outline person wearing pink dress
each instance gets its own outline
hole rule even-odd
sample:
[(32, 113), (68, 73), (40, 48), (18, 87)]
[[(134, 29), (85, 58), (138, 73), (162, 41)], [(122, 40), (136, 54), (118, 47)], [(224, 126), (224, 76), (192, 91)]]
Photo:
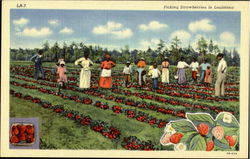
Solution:
[(57, 81), (59, 85), (59, 88), (58, 93), (60, 93), (60, 89), (63, 87), (65, 87), (65, 83), (67, 82), (66, 69), (65, 62), (63, 61), (61, 61), (59, 67), (57, 69)]

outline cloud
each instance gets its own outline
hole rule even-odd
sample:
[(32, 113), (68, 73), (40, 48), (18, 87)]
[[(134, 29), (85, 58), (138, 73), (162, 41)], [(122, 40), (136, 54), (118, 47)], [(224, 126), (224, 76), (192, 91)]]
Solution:
[(216, 29), (215, 25), (211, 24), (212, 22), (211, 20), (206, 18), (207, 19), (202, 19), (198, 21), (191, 22), (188, 26), (189, 30), (193, 32), (203, 31), (204, 32), (210, 32), (215, 30)]
[(147, 30), (154, 31), (166, 28), (167, 27), (169, 26), (166, 24), (161, 23), (157, 21), (151, 21), (147, 24), (143, 24), (139, 25), (139, 29), (143, 30), (144, 31), (149, 31)]
[(117, 23), (112, 21), (108, 21), (106, 25), (101, 25), (94, 27), (92, 31), (94, 34), (101, 35), (109, 34), (114, 36), (117, 39), (123, 39), (128, 38), (134, 35), (133, 34), (133, 33), (131, 29), (127, 28), (123, 28), (123, 25), (121, 23)]
[(73, 29), (66, 27), (62, 29), (59, 31), (59, 33), (64, 34), (68, 34), (68, 35), (73, 33), (74, 32)]
[(53, 26), (55, 26), (59, 25), (59, 20), (55, 19), (52, 19), (48, 21), (49, 24)]
[(224, 32), (220, 34), (220, 39), (221, 41), (229, 44), (233, 44), (235, 41), (235, 35), (233, 33), (229, 32)]
[(18, 34), (16, 35), (23, 36), (37, 38), (46, 37), (52, 34), (53, 32), (49, 29), (51, 28), (46, 27), (40, 28), (42, 29), (38, 29), (34, 27), (32, 28), (25, 28), (23, 31), (15, 33)]
[(189, 40), (191, 37), (190, 33), (184, 30), (178, 30), (174, 32), (170, 35), (170, 38), (171, 40), (177, 36), (181, 41), (181, 42), (185, 42), (184, 43), (189, 41)]
[(148, 41), (146, 40), (141, 40), (140, 43), (141, 49), (145, 50), (148, 49), (149, 46), (151, 49), (156, 49), (158, 44), (160, 43), (160, 39), (154, 38)]
[(20, 27), (25, 26), (29, 21), (30, 20), (22, 17), (19, 19), (13, 20), (13, 24)]

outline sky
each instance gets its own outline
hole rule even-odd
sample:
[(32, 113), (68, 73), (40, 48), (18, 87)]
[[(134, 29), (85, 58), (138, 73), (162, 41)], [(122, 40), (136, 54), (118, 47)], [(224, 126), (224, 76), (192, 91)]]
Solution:
[(214, 44), (218, 44), (221, 49), (225, 48), (230, 49), (236, 48), (238, 51), (240, 46), (240, 12), (219, 12), (191, 11), (137, 11), (115, 10), (53, 10), (27, 9), (23, 10), (13, 9), (10, 12), (10, 40), (11, 48), (41, 48), (43, 43), (47, 41), (52, 45), (57, 41), (61, 47), (64, 41), (69, 45), (74, 41), (78, 43), (83, 42), (87, 45), (98, 45), (110, 49), (117, 49), (124, 48), (125, 45), (128, 45), (130, 49), (140, 49), (144, 50), (150, 47), (155, 49), (160, 39), (164, 40), (169, 46), (173, 37), (178, 36), (182, 43), (181, 46), (185, 47), (190, 44), (195, 50), (197, 47), (197, 41), (202, 37), (208, 40), (212, 39)]

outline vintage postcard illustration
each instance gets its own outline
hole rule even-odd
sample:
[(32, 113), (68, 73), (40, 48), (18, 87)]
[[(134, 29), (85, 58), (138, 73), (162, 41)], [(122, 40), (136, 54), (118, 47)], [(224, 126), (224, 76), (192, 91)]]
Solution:
[(141, 157), (145, 156), (158, 157), (200, 157), (237, 158), (247, 157), (248, 94), (249, 56), (249, 13), (248, 2), (232, 2), (227, 4), (219, 2), (145, 2), (141, 1), (133, 2), (75, 2), (10, 2), (4, 1), (3, 6), (3, 37), (1, 91), (1, 152), (3, 156), (44, 156)]

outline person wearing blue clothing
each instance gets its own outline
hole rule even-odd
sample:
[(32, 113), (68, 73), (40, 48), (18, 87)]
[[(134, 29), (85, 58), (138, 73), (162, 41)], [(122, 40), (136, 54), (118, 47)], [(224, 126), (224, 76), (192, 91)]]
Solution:
[(204, 59), (202, 64), (200, 66), (201, 73), (200, 77), (200, 81), (203, 83), (204, 83), (206, 72), (208, 66), (210, 66), (210, 65), (207, 60), (208, 59)]
[(33, 56), (32, 56), (30, 60), (33, 61), (34, 61), (35, 65), (35, 76), (36, 80), (38, 80), (39, 74), (40, 71), (42, 75), (42, 79), (44, 79), (44, 71), (42, 67), (42, 60), (43, 54), (42, 56), (43, 52), (44, 51), (40, 50), (38, 52), (38, 54), (37, 54)]

